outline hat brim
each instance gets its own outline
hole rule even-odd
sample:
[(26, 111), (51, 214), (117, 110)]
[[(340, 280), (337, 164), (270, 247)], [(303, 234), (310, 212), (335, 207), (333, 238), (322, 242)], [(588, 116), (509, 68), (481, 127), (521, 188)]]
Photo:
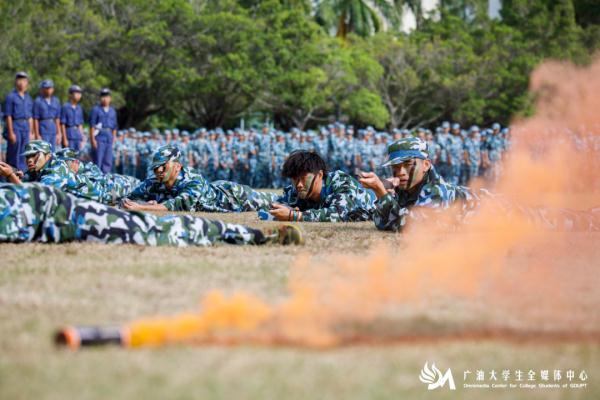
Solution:
[(40, 150), (29, 150), (24, 152), (20, 155), (26, 157), (32, 155), (36, 155), (37, 153), (41, 153), (48, 154), (51, 152), (47, 152)]
[(157, 163), (153, 163), (150, 165), (150, 169), (154, 170), (155, 169), (166, 164), (169, 161), (167, 160), (168, 161)]
[(383, 167), (387, 167), (393, 165), (399, 164), (405, 161), (416, 157), (412, 156), (404, 156), (402, 157), (397, 157), (389, 160), (380, 166)]

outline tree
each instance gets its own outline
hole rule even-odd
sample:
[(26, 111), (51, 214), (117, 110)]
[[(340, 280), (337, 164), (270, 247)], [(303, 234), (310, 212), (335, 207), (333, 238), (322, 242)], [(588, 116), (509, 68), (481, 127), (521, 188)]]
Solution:
[(371, 50), (373, 55), (382, 67), (383, 71), (377, 83), (378, 92), (389, 113), (389, 124), (391, 128), (425, 125), (441, 117), (444, 110), (437, 102), (441, 86), (441, 79), (436, 70), (442, 62), (442, 56), (433, 45), (425, 45), (418, 47), (406, 37), (402, 36), (397, 38), (389, 34), (380, 34), (372, 37), (366, 43)]
[(238, 118), (254, 105), (256, 99), (264, 89), (266, 73), (271, 62), (270, 55), (264, 33), (265, 27), (263, 20), (252, 18), (246, 10), (232, 2), (215, 2), (205, 9), (195, 23), (188, 50), (191, 58), (191, 63), (194, 73), (188, 87), (188, 94), (183, 102), (183, 107), (193, 124), (210, 127), (224, 126)]
[(316, 21), (323, 26), (329, 32), (335, 31), (335, 36), (345, 39), (351, 33), (364, 37), (375, 33), (388, 30), (389, 27), (398, 28), (401, 22), (403, 1), (391, 0), (320, 0), (314, 2), (314, 13)]

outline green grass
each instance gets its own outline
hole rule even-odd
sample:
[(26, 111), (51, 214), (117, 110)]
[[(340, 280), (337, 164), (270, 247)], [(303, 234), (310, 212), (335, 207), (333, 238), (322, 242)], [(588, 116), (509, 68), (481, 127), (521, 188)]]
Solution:
[[(302, 224), (307, 233), (306, 247), (239, 247), (223, 245), (209, 248), (150, 248), (85, 244), (44, 245), (40, 244), (0, 245), (0, 399), (308, 399), (318, 398), (341, 399), (459, 398), (464, 399), (498, 398), (505, 399), (588, 399), (600, 397), (600, 343), (596, 341), (536, 341), (423, 339), (376, 346), (361, 345), (322, 350), (276, 347), (171, 346), (157, 349), (128, 350), (119, 348), (105, 348), (74, 352), (54, 347), (51, 340), (54, 330), (66, 324), (122, 324), (139, 317), (171, 314), (197, 309), (200, 297), (209, 290), (219, 288), (228, 292), (242, 290), (257, 294), (270, 302), (285, 297), (290, 265), (300, 253), (310, 251), (318, 260), (327, 260), (332, 252), (360, 255), (380, 240), (401, 248), (403, 237), (375, 231), (371, 222), (354, 224)], [(535, 390), (467, 390), (461, 388), (463, 370), (490, 369), (584, 369), (590, 376), (587, 389)], [(452, 368), (459, 388), (455, 393), (445, 389), (429, 393), (417, 377), (426, 361), (434, 361), (441, 369)], [(598, 303), (596, 270), (586, 281), (588, 291), (580, 291), (586, 303), (585, 310), (596, 310)], [(217, 216), (223, 219), (263, 227), (274, 223), (258, 222), (254, 213)], [(564, 258), (561, 264), (573, 274), (573, 259)], [(576, 252), (582, 237), (574, 237), (568, 244)], [(582, 249), (586, 251), (600, 236), (593, 235)], [(528, 251), (514, 255), (516, 264), (528, 256)]]

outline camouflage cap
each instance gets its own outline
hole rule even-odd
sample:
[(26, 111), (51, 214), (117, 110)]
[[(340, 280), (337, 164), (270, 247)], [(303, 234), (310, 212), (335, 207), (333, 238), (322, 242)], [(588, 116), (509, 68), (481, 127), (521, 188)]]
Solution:
[(45, 153), (43, 154), (47, 154), (52, 153), (51, 146), (48, 142), (41, 140), (31, 140), (25, 147), (25, 151), (20, 155), (25, 156), (35, 155), (40, 152)]
[(388, 146), (388, 161), (381, 165), (384, 167), (401, 163), (409, 159), (414, 158), (428, 159), (428, 146), (426, 142), (416, 137), (407, 137), (398, 140)]
[(181, 153), (177, 146), (171, 145), (166, 145), (157, 149), (153, 156), (151, 167), (151, 169), (157, 168), (171, 161), (175, 161), (180, 162)]
[(65, 161), (78, 160), (78, 155), (79, 155), (78, 151), (75, 150), (70, 148), (64, 148), (55, 152), (55, 155), (57, 159)]

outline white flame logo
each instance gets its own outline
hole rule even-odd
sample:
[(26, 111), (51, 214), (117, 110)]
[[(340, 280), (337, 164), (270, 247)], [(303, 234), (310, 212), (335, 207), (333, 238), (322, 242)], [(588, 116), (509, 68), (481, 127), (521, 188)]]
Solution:
[(452, 373), (450, 368), (443, 374), (435, 365), (433, 362), (430, 369), (428, 365), (428, 362), (426, 362), (419, 376), (420, 381), (424, 383), (428, 384), (428, 390), (433, 390), (444, 386), (446, 382), (448, 382), (450, 390), (456, 390), (456, 389)]

